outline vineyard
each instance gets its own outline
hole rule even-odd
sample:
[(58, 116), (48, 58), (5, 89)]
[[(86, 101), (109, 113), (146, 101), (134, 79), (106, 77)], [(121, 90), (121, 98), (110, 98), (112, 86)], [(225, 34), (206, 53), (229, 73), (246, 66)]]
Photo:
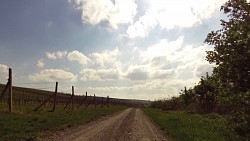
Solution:
[[(95, 107), (102, 107), (112, 105), (117, 105), (130, 106), (139, 107), (148, 105), (151, 101), (137, 100), (122, 99), (110, 98), (109, 96), (105, 97), (99, 97), (94, 94), (91, 97), (86, 91), (85, 95), (75, 95), (74, 90), (74, 86), (72, 86), (72, 92), (71, 94), (67, 93), (57, 92), (58, 88), (58, 82), (55, 83), (55, 89), (54, 93), (53, 91), (42, 90), (31, 88), (26, 88), (14, 86), (13, 87), (9, 78), (7, 85), (0, 84), (0, 101), (1, 105), (3, 105), (0, 110), (4, 109), (8, 109), (7, 108), (9, 104), (9, 111), (11, 111), (12, 107), (25, 106), (33, 106), (33, 110), (36, 111), (41, 110), (44, 108), (48, 109), (50, 107), (50, 111), (54, 111), (58, 109), (77, 109), (81, 108), (86, 109), (90, 106)], [(11, 69), (10, 72), (9, 76), (11, 77)], [(12, 87), (11, 89), (8, 87)]]

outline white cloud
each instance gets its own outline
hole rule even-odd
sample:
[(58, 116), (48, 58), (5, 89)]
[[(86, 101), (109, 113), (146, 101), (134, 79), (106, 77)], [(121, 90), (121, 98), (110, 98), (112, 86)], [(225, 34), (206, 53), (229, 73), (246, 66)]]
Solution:
[(98, 24), (102, 22), (108, 22), (111, 27), (115, 29), (117, 29), (119, 24), (133, 23), (132, 22), (134, 17), (136, 13), (137, 4), (136, 6), (135, 1), (136, 0), (114, 0), (114, 4), (112, 1), (108, 0), (70, 0), (70, 3), (74, 3), (76, 8), (79, 10), (81, 10), (82, 14), (81, 16), (84, 23), (88, 23), (94, 25)]
[(8, 66), (3, 64), (0, 64), (0, 75), (5, 78), (8, 78), (8, 74), (9, 70)]
[[(76, 50), (68, 53), (67, 56), (68, 60), (72, 61), (76, 61), (81, 65), (85, 65), (79, 73), (79, 80), (87, 82), (92, 81), (96, 83), (100, 83), (102, 86), (100, 87), (93, 84), (93, 86), (87, 89), (100, 94), (107, 92), (111, 95), (119, 97), (118, 93), (124, 96), (124, 97), (129, 94), (133, 97), (144, 99), (146, 97), (152, 99), (163, 96), (168, 97), (178, 93), (185, 86), (189, 87), (192, 86), (199, 81), (201, 75), (204, 75), (207, 71), (211, 73), (212, 67), (205, 59), (206, 54), (204, 50), (210, 50), (213, 48), (207, 45), (197, 46), (184, 44), (184, 38), (183, 36), (173, 41), (170, 41), (166, 39), (159, 39), (159, 41), (153, 45), (144, 48), (132, 47), (127, 49), (121, 48), (117, 48), (96, 52), (86, 55)], [(50, 81), (54, 82), (59, 79), (72, 82), (72, 81), (76, 81), (76, 76), (69, 72), (62, 70), (49, 69), (30, 75), (29, 79), (33, 81)], [(105, 81), (109, 81), (109, 85), (106, 85)], [(119, 80), (119, 84), (113, 83)], [(126, 86), (118, 86), (122, 83)], [(152, 92), (155, 94), (151, 96)]]
[(184, 37), (179, 37), (177, 40), (173, 41), (168, 41), (167, 39), (163, 39), (159, 40), (159, 42), (152, 46), (148, 47), (146, 51), (141, 52), (141, 54), (140, 56), (148, 59), (149, 61), (155, 58), (156, 57), (160, 57), (158, 56), (164, 57), (164, 56), (170, 61), (176, 60), (178, 58), (175, 54), (177, 51), (183, 47), (183, 43)]
[(80, 64), (83, 65), (87, 65), (91, 60), (86, 56), (82, 53), (76, 50), (74, 51), (73, 51), (69, 53), (68, 54), (67, 58), (71, 61), (76, 61)]
[(97, 65), (99, 65), (100, 68), (120, 68), (121, 66), (121, 64), (118, 57), (121, 56), (121, 53), (117, 47), (116, 49), (112, 50), (106, 50), (100, 53), (96, 52), (91, 54), (92, 61)]
[(204, 75), (207, 71), (211, 73), (213, 65), (210, 65), (205, 59), (206, 54), (205, 51), (207, 50), (211, 50), (212, 47), (207, 45), (200, 46), (188, 45), (183, 44), (184, 38), (185, 37), (181, 37), (174, 41), (169, 41), (165, 39), (162, 39), (157, 43), (149, 47), (145, 50), (135, 47), (131, 52), (135, 55), (131, 59), (130, 63), (125, 71), (125, 78), (126, 78), (132, 81), (144, 81), (161, 79), (165, 79), (169, 80), (174, 79), (179, 79), (187, 81), (191, 81), (194, 82), (199, 80), (200, 75)]
[(39, 59), (41, 60), (38, 60), (36, 66), (39, 68), (43, 68), (45, 64), (43, 59)]
[(207, 71), (209, 75), (211, 75), (213, 68), (211, 68), (215, 66), (210, 64), (207, 63), (207, 62), (203, 62), (199, 64), (198, 64), (194, 72), (195, 72), (196, 77), (206, 76)]
[(151, 79), (172, 79), (176, 77), (176, 72), (177, 71), (173, 70), (169, 69), (171, 70), (159, 70), (153, 71), (151, 75)]
[(152, 100), (162, 98), (171, 98), (172, 96), (176, 96), (179, 92), (180, 90), (184, 88), (184, 86), (187, 86), (188, 88), (193, 85), (193, 81), (186, 81), (175, 79), (171, 79), (173, 80), (160, 80), (144, 81), (143, 83), (139, 84), (135, 84), (131, 86), (119, 86), (121, 87), (113, 86), (108, 87), (106, 86), (95, 86), (87, 87), (88, 92), (89, 91), (94, 91), (98, 93), (103, 95), (107, 94), (107, 93), (113, 97), (124, 98), (133, 98), (144, 99), (148, 99)]
[(129, 38), (142, 37), (148, 36), (148, 35), (152, 28), (154, 28), (158, 23), (158, 22), (154, 15), (150, 14), (147, 11), (147, 13), (139, 18), (139, 20), (135, 22), (135, 23), (128, 27), (127, 31), (126, 32), (129, 37)]
[(47, 69), (43, 70), (39, 73), (37, 73), (29, 75), (29, 79), (32, 81), (37, 82), (51, 82), (62, 81), (73, 82), (77, 80), (77, 76), (73, 74), (70, 72), (59, 69)]
[(177, 1), (169, 0), (149, 0), (146, 2), (150, 3), (148, 8), (146, 8), (145, 14), (140, 16), (140, 18), (128, 27), (127, 32), (126, 32), (129, 38), (142, 37), (144, 37), (148, 35), (151, 30), (157, 26), (157, 25), (163, 29), (165, 29), (169, 30), (177, 27), (182, 28), (186, 28), (194, 26), (196, 24), (202, 24), (202, 20), (205, 19), (212, 17), (212, 16), (215, 12), (219, 12), (220, 6), (226, 2), (228, 0), (209, 0), (205, 1), (197, 0), (175, 0)]
[(149, 75), (150, 72), (148, 71), (150, 71), (148, 67), (147, 69), (147, 66), (130, 66), (127, 73), (126, 73), (125, 77), (130, 80), (133, 81), (144, 81), (149, 79), (150, 78)]
[(154, 68), (161, 69), (165, 66), (167, 65), (168, 61), (167, 62), (167, 57), (165, 56), (155, 56), (157, 57), (153, 57), (151, 60), (151, 66)]
[(121, 75), (119, 71), (120, 70), (110, 69), (101, 69), (97, 70), (91, 69), (83, 69), (82, 71), (81, 69), (80, 76), (82, 78), (80, 78), (82, 81), (86, 81), (91, 80), (98, 81), (115, 80), (119, 80), (121, 76)]
[(55, 52), (46, 52), (46, 55), (48, 59), (55, 59), (53, 60), (65, 57), (67, 55), (67, 51), (59, 51)]

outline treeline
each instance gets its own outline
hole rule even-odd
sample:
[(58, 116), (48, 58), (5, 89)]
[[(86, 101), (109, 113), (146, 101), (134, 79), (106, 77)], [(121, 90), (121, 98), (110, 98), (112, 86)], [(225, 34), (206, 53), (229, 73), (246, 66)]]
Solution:
[(183, 110), (196, 113), (209, 113), (214, 112), (231, 116), (230, 127), (241, 135), (250, 137), (249, 132), (250, 134), (250, 3), (245, 0), (230, 0), (221, 7), (221, 11), (229, 17), (229, 21), (221, 20), (222, 29), (210, 32), (204, 42), (215, 47), (213, 51), (207, 51), (206, 60), (216, 65), (213, 70), (213, 74), (201, 77), (201, 78), (198, 84), (191, 88), (185, 88), (181, 91), (179, 96), (171, 99), (160, 100), (153, 102), (151, 106), (155, 108), (160, 108), (166, 110)]

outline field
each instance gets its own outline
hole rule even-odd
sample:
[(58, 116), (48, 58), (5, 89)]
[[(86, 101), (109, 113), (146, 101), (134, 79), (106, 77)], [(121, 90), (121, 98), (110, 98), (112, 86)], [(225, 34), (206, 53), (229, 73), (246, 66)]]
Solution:
[[(73, 127), (93, 120), (101, 116), (107, 115), (121, 110), (127, 108), (123, 106), (114, 106), (106, 107), (100, 108), (102, 107), (94, 108), (93, 106), (88, 109), (69, 110), (58, 110), (54, 112), (49, 112), (45, 109), (44, 111), (34, 112), (32, 106), (24, 106), (21, 108), (15, 109), (15, 112), (11, 113), (0, 111), (0, 140), (33, 140), (39, 136), (47, 136), (51, 135), (54, 131), (63, 130), (69, 127)], [(1, 104), (0, 108), (5, 107), (5, 105)]]
[[(67, 108), (87, 108), (89, 104), (93, 104), (96, 106), (102, 106), (111, 104), (112, 105), (137, 106), (135, 107), (149, 105), (150, 101), (141, 100), (119, 99), (113, 98), (108, 96), (104, 97), (101, 97), (97, 95), (87, 93), (87, 92), (83, 94), (85, 95), (80, 95), (74, 94), (72, 97), (72, 94), (66, 93), (60, 93), (58, 92), (55, 97), (53, 96), (55, 92), (43, 90), (29, 88), (17, 87), (13, 86), (12, 89), (12, 95), (13, 107), (32, 105), (34, 109), (38, 107), (39, 105), (47, 100), (48, 100), (45, 104), (45, 106), (48, 105), (52, 107), (55, 101), (56, 103), (56, 107), (55, 111), (58, 107), (60, 108), (64, 107), (68, 104)], [(7, 90), (2, 97), (2, 99), (0, 98), (0, 103), (8, 103), (8, 88)], [(5, 85), (1, 84), (0, 85), (0, 95), (1, 96), (4, 89)]]
[[(142, 106), (146, 101), (125, 100), (106, 97), (102, 97), (86, 95), (81, 96), (77, 95), (72, 96), (72, 94), (58, 93), (54, 96), (55, 92), (41, 90), (28, 88), (16, 87), (12, 87), (12, 112), (9, 112), (8, 100), (9, 96), (8, 94), (8, 90), (4, 93), (2, 93), (5, 85), (0, 84), (0, 94), (2, 97), (0, 100), (0, 140), (33, 140), (41, 136), (47, 136), (51, 135), (54, 131), (63, 130), (69, 127), (73, 127), (93, 120), (101, 116), (107, 115), (121, 110), (126, 108), (126, 105), (135, 106)], [(36, 108), (43, 103), (46, 103), (38, 109)], [(55, 103), (55, 111), (53, 109)]]
[(192, 141), (196, 140), (209, 141), (215, 141), (240, 140), (247, 140), (242, 137), (238, 136), (237, 134), (233, 132), (227, 127), (228, 117), (215, 114), (199, 115), (201, 114), (192, 114), (184, 112), (176, 111), (163, 111), (159, 109), (146, 108), (144, 111), (147, 115), (151, 117), (155, 123), (157, 123), (164, 132), (175, 140), (178, 141)]

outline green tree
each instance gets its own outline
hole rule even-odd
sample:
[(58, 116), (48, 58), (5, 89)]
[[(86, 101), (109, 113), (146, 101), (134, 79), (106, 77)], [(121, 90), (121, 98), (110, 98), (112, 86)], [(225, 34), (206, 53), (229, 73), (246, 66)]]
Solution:
[(249, 134), (250, 130), (250, 113), (249, 109), (250, 105), (250, 97), (249, 93), (250, 89), (250, 3), (245, 0), (230, 0), (221, 7), (221, 9), (224, 13), (228, 15), (229, 21), (221, 20), (222, 29), (209, 33), (205, 41), (207, 43), (214, 46), (214, 51), (208, 51), (206, 59), (211, 63), (216, 63), (217, 66), (215, 68), (213, 74), (218, 82), (219, 84), (219, 93), (221, 98), (226, 100), (226, 104), (230, 107), (233, 107), (233, 128), (237, 131), (242, 135), (250, 136)]
[(214, 46), (214, 51), (207, 51), (207, 55), (206, 59), (211, 63), (216, 63), (217, 67), (214, 70), (214, 72), (222, 86), (229, 88), (233, 91), (238, 92), (246, 92), (250, 87), (250, 4), (245, 0), (230, 0), (224, 4), (221, 8), (224, 13), (228, 15), (229, 21), (221, 20), (222, 29), (215, 31), (213, 31), (207, 35), (205, 42), (209, 44)]
[(201, 79), (199, 83), (194, 88), (195, 94), (196, 94), (198, 98), (199, 106), (202, 108), (203, 112), (213, 112), (215, 110), (216, 106), (216, 100), (218, 93), (218, 84), (214, 77), (213, 76), (209, 76), (207, 72), (207, 76), (205, 77), (201, 77)]

